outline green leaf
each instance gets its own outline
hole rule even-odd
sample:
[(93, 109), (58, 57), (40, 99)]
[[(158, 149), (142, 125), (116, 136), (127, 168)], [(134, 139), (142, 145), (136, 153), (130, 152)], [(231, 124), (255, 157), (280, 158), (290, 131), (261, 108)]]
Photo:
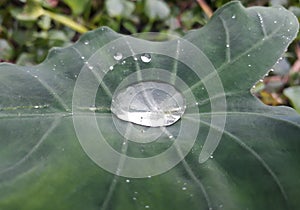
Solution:
[(21, 21), (36, 21), (42, 14), (43, 16), (43, 9), (41, 5), (37, 2), (32, 1), (34, 2), (29, 2), (29, 3), (25, 5), (23, 9), (15, 8), (14, 7), (11, 11), (12, 16)]
[[(48, 57), (42, 64), (32, 67), (24, 67), (8, 64), (0, 64), (0, 209), (45, 209), (88, 210), (109, 209), (115, 210), (152, 209), (162, 210), (203, 209), (300, 209), (299, 153), (300, 117), (289, 107), (270, 107), (263, 104), (250, 94), (250, 89), (279, 59), (298, 31), (298, 21), (291, 13), (280, 7), (269, 8), (259, 7), (243, 8), (240, 3), (233, 2), (218, 10), (207, 25), (198, 30), (190, 31), (184, 38), (163, 42), (151, 42), (120, 35), (105, 27), (85, 34), (75, 45), (62, 49), (56, 48), (51, 51)], [(110, 112), (111, 96), (118, 86), (126, 83), (169, 79), (182, 94), (188, 102), (194, 97), (197, 103), (187, 105), (181, 120), (171, 126), (160, 128), (145, 128), (119, 120)], [(186, 156), (182, 155), (181, 147), (168, 159), (162, 159), (154, 164), (141, 164), (128, 167), (129, 156), (147, 159), (171, 148), (172, 140), (184, 136), (184, 141), (176, 143), (186, 149), (196, 129), (196, 138), (192, 148)], [(131, 178), (114, 175), (125, 173), (143, 173), (160, 165), (169, 164), (170, 160), (180, 157), (181, 161), (167, 172), (143, 178)], [(117, 160), (107, 154), (106, 148), (113, 148), (115, 152), (124, 155)], [(138, 142), (146, 136), (158, 135), (155, 142)], [(149, 53), (152, 61), (142, 62), (142, 53)], [(115, 61), (116, 52), (123, 53), (123, 60)], [(110, 166), (117, 167), (113, 174), (105, 170)], [(221, 137), (220, 144), (208, 136)], [(131, 129), (142, 132), (130, 137)], [(98, 146), (104, 137), (108, 143)], [(134, 56), (124, 56), (132, 49)], [(108, 162), (112, 163), (101, 167), (97, 165)], [(83, 133), (88, 136), (85, 140), (80, 138)], [(225, 127), (221, 123), (226, 116)], [(90, 94), (97, 97), (91, 101)], [(94, 132), (95, 126), (101, 134)], [(129, 137), (136, 141), (125, 141)], [(166, 56), (161, 52), (170, 52)], [(219, 91), (221, 86), (225, 92)]]
[(91, 3), (91, 0), (63, 0), (63, 2), (69, 6), (72, 9), (72, 13), (75, 15), (79, 15), (83, 13), (88, 5)]
[(169, 16), (170, 12), (170, 8), (168, 6), (164, 1), (158, 0), (146, 0), (145, 7), (145, 11), (147, 16), (151, 19), (164, 19)]
[(7, 60), (8, 60), (12, 59), (13, 55), (14, 55), (12, 46), (11, 45), (8, 41), (4, 39), (0, 39), (0, 59)]
[(135, 8), (135, 4), (129, 1), (123, 0), (107, 0), (105, 3), (109, 16), (114, 17), (130, 17)]
[(300, 112), (300, 87), (298, 86), (295, 86), (291, 87), (284, 89), (284, 95), (288, 97), (291, 102), (293, 106), (299, 114)]
[(26, 53), (22, 53), (18, 58), (16, 62), (16, 64), (21, 65), (25, 65), (30, 66), (36, 64), (35, 56), (34, 54)]

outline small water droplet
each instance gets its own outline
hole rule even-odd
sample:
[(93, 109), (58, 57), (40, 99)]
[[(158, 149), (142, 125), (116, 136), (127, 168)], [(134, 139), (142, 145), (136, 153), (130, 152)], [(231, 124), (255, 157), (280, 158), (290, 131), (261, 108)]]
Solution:
[(86, 58), (83, 56), (81, 56), (81, 59), (84, 60)]
[(147, 53), (144, 54), (140, 56), (142, 57), (140, 57), (143, 62), (145, 63), (149, 63), (151, 60), (151, 55)]
[(133, 58), (136, 62), (138, 59), (137, 57), (133, 57)]
[(126, 183), (130, 183), (130, 180), (128, 179), (127, 178)]
[(234, 15), (233, 14), (232, 19), (235, 19), (236, 17), (236, 15)]
[(146, 205), (145, 208), (149, 209), (151, 207), (148, 205)]
[(169, 135), (168, 138), (171, 139), (174, 137), (171, 135)]
[(96, 106), (93, 105), (89, 107), (89, 110), (92, 111), (96, 111), (97, 110)]
[(137, 198), (135, 197), (131, 198), (134, 200), (137, 200)]
[(182, 187), (183, 192), (184, 191), (188, 189), (186, 187)]
[(118, 52), (117, 53), (116, 52), (114, 56), (113, 56), (115, 60), (119, 61), (119, 59), (120, 61), (123, 57), (122, 53)]
[(84, 44), (87, 45), (89, 44), (89, 41), (85, 41)]
[(258, 16), (261, 24), (263, 24), (263, 16), (262, 18), (261, 14), (258, 13)]
[(93, 70), (94, 67), (93, 66), (89, 66), (87, 67), (91, 70)]
[(276, 24), (277, 22), (275, 19), (274, 23)]
[(214, 158), (212, 154), (210, 157), (212, 160)]
[(248, 64), (248, 67), (251, 67), (251, 64)]
[(229, 44), (226, 44), (226, 47), (229, 48), (230, 47)]
[(263, 82), (263, 79), (260, 79), (259, 82)]
[(152, 178), (152, 176), (148, 176), (148, 178)]
[(154, 127), (168, 126), (173, 124), (179, 120), (183, 114), (186, 108), (184, 99), (181, 93), (176, 90), (172, 85), (166, 83), (158, 82), (141, 82), (130, 86), (122, 90), (115, 92), (111, 106), (111, 110), (119, 119), (141, 125), (145, 126)]
[(113, 66), (110, 66), (109, 69), (110, 70), (112, 71), (114, 68)]
[(36, 78), (38, 78), (38, 76), (36, 75), (33, 76)]
[(252, 55), (249, 54), (246, 56), (250, 57)]

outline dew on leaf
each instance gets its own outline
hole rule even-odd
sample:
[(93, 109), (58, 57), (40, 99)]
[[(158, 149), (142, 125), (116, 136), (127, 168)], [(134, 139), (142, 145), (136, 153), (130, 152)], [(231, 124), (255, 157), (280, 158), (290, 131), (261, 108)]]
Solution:
[(87, 45), (89, 44), (89, 41), (85, 41), (84, 44)]
[(115, 60), (119, 61), (119, 59), (120, 61), (123, 57), (122, 53), (118, 52), (117, 53), (116, 52), (114, 56), (113, 56)]
[(183, 114), (185, 110), (185, 101), (181, 93), (176, 90), (172, 85), (166, 83), (150, 81), (148, 82), (141, 82), (130, 86), (122, 90), (115, 92), (111, 106), (111, 110), (119, 119), (130, 122), (140, 125), (152, 127), (156, 127), (167, 126), (171, 125), (179, 120)]
[(143, 54), (142, 54), (140, 58), (141, 58), (141, 60), (145, 63), (149, 63), (151, 60), (151, 55), (147, 53)]
[(232, 19), (235, 19), (236, 17), (236, 15), (234, 15), (233, 14)]
[(229, 44), (226, 44), (226, 47), (229, 48), (230, 47)]
[(183, 192), (184, 191), (188, 189), (186, 187), (182, 187)]
[(92, 111), (96, 111), (97, 109), (98, 108), (93, 105), (89, 107), (89, 110)]
[(113, 70), (113, 68), (115, 67), (111, 66), (110, 65), (109, 70)]
[(129, 183), (131, 181), (128, 179), (127, 178), (126, 183)]

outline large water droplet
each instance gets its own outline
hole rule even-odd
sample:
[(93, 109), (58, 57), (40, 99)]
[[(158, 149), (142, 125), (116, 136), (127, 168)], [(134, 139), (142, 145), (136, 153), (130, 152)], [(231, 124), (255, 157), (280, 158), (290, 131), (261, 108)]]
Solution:
[(123, 57), (122, 53), (117, 52), (114, 56), (114, 59), (118, 61), (122, 59)]
[(111, 106), (111, 110), (119, 119), (130, 122), (140, 125), (152, 127), (156, 127), (167, 126), (171, 125), (179, 120), (183, 114), (186, 108), (184, 99), (181, 93), (176, 90), (172, 85), (166, 83), (150, 81), (145, 82), (141, 82), (130, 86), (122, 90), (118, 91), (114, 94)]
[(142, 55), (141, 56), (141, 60), (146, 63), (149, 63), (151, 60), (151, 55), (147, 53), (146, 53)]

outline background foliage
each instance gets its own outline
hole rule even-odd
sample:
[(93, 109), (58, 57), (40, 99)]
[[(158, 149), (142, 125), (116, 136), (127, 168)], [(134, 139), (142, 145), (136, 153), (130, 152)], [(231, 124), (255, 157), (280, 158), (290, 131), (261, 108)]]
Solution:
[[(209, 1), (199, 0), (189, 0), (185, 1), (177, 0), (84, 0), (0, 0), (0, 61), (16, 63), (22, 65), (33, 65), (42, 62), (45, 58), (50, 48), (67, 46), (76, 41), (82, 33), (95, 29), (101, 26), (108, 26), (118, 32), (125, 34), (131, 34), (141, 32), (157, 31), (181, 35), (187, 31), (205, 25), (208, 20), (214, 11), (221, 6), (230, 1), (226, 0), (213, 0)], [(299, 107), (300, 99), (299, 87), (300, 83), (300, 49), (299, 45), (300, 35), (293, 43), (282, 58), (274, 67), (268, 76), (258, 82), (251, 91), (259, 98), (265, 103), (271, 105), (292, 105), (300, 113)], [(246, 7), (257, 5), (266, 6), (281, 5), (289, 9), (299, 18), (300, 16), (300, 0), (243, 0), (242, 2)]]

